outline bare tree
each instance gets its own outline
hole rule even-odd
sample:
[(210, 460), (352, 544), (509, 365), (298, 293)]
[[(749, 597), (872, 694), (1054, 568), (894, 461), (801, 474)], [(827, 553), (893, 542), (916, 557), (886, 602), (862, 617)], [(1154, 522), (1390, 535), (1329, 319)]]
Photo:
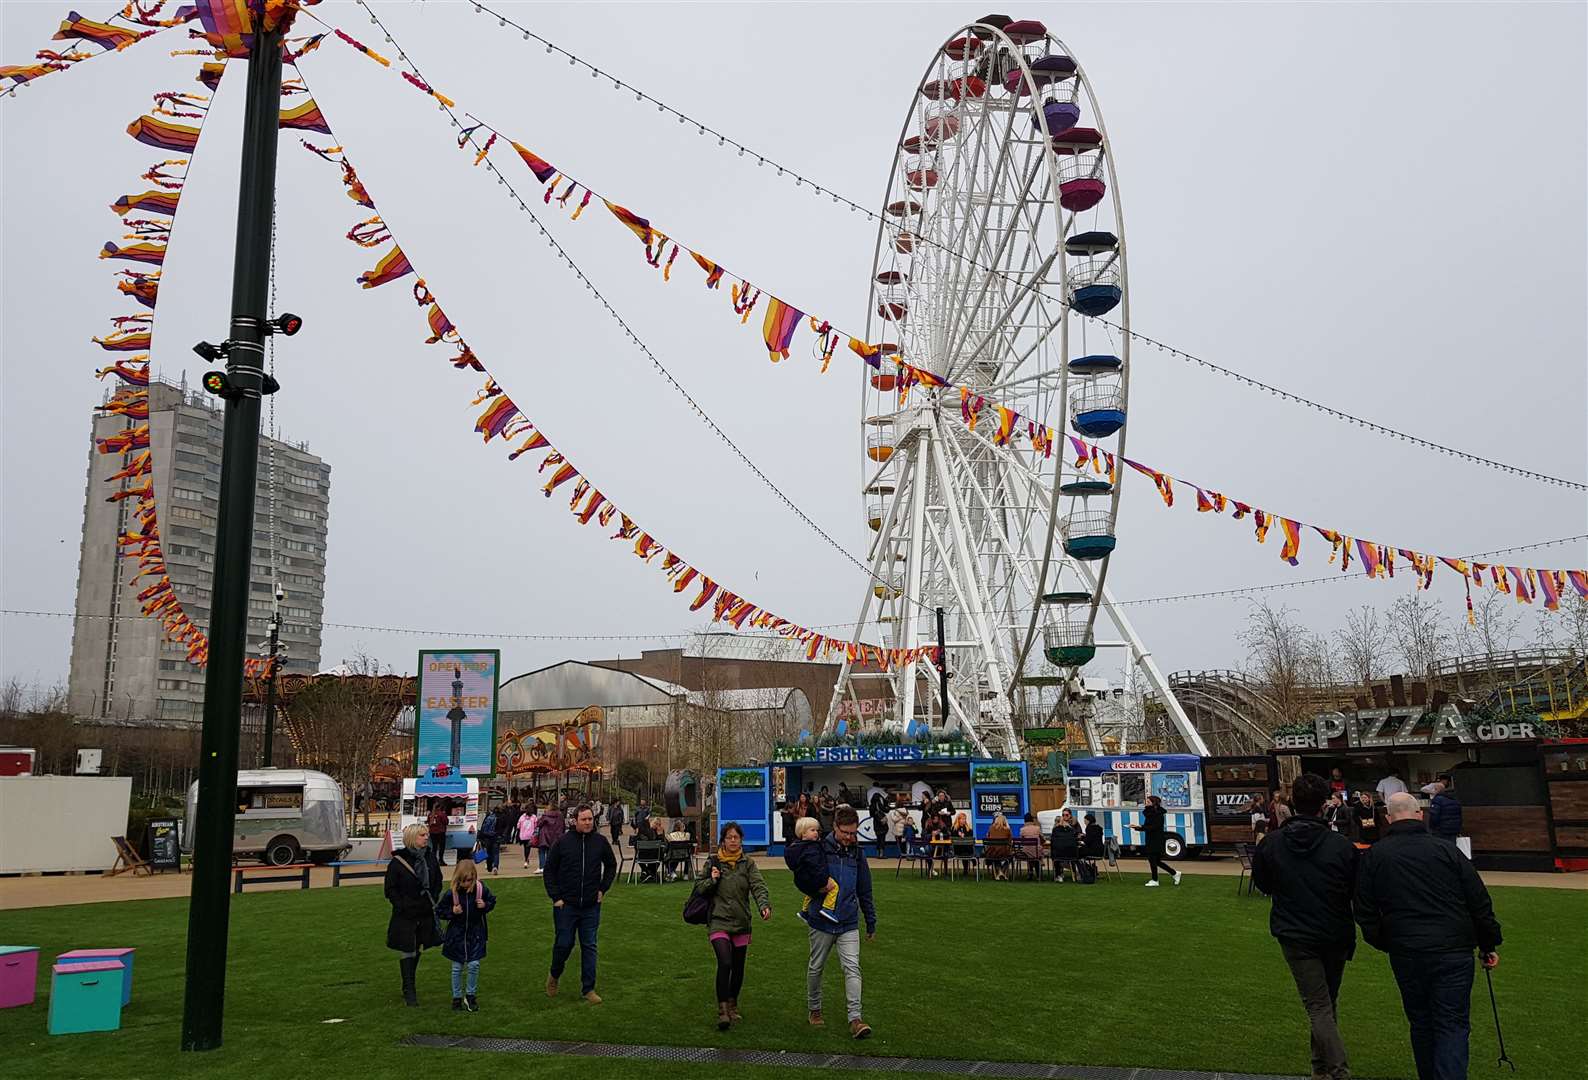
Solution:
[(1316, 638), (1297, 622), (1293, 609), (1282, 606), (1276, 608), (1267, 601), (1254, 602), (1248, 616), (1248, 624), (1239, 637), (1248, 650), (1249, 675), (1268, 693), (1275, 707), (1287, 723), (1304, 719), (1305, 703), (1302, 689), (1316, 665)]
[(297, 693), (289, 707), (283, 710), (283, 726), (291, 738), (301, 767), (323, 771), (337, 780), (346, 794), (348, 814), (353, 812), (355, 794), (368, 791), (372, 768), (402, 706), (403, 678), (382, 670), (378, 661), (362, 653), (343, 663), (349, 674), (316, 676)]
[(1385, 675), (1390, 644), (1388, 630), (1376, 609), (1369, 604), (1347, 612), (1345, 626), (1335, 632), (1335, 638), (1345, 676), (1359, 685), (1365, 685)]
[(1448, 621), (1438, 601), (1426, 596), (1420, 589), (1398, 598), (1389, 609), (1388, 630), (1397, 655), (1409, 675), (1415, 678), (1426, 678), (1432, 665), (1450, 652), (1452, 639)]
[(1554, 612), (1542, 611), (1535, 628), (1535, 644), (1540, 648), (1564, 651), (1580, 659), (1588, 657), (1588, 598), (1573, 594), (1563, 597), (1558, 610)]
[(1498, 655), (1513, 649), (1517, 631), (1521, 622), (1521, 616), (1515, 613), (1510, 598), (1493, 590), (1484, 590), (1480, 599), (1474, 603), (1472, 621), (1459, 623), (1458, 638), (1463, 656), (1492, 659)]

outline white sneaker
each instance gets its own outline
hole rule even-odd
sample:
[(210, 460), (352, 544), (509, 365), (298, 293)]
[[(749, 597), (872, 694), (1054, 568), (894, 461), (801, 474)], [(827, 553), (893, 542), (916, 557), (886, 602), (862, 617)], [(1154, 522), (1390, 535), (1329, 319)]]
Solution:
[(1181, 878), (1182, 876), (1180, 872), (1175, 872), (1173, 876), (1173, 885), (1178, 886), (1181, 882)]
[(1160, 883), (1156, 880), (1148, 880), (1145, 884), (1146, 887), (1158, 887)]

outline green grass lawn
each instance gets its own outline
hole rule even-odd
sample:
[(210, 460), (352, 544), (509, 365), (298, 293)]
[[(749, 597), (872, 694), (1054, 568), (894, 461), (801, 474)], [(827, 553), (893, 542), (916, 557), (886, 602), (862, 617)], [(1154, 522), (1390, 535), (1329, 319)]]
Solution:
[[(890, 869), (878, 876), (879, 937), (863, 947), (866, 1015), (877, 1031), (870, 1042), (852, 1043), (843, 1029), (842, 983), (835, 957), (828, 974), (826, 1030), (805, 1024), (805, 934), (788, 874), (769, 874), (777, 914), (756, 931), (741, 1008), (746, 1022), (726, 1035), (714, 1030), (713, 962), (701, 929), (680, 922), (685, 886), (619, 886), (607, 901), (601, 932), (600, 1008), (577, 1000), (577, 951), (555, 1002), (543, 996), (552, 921), (539, 880), (501, 881), (476, 1015), (451, 1013), (447, 965), (435, 951), (419, 967), (421, 1009), (401, 1006), (397, 959), (383, 947), (388, 908), (378, 886), (249, 893), (233, 898), (225, 1047), (205, 1055), (179, 1054), (187, 901), (155, 900), (4, 912), (3, 943), (40, 945), (42, 970), (56, 954), (75, 947), (137, 947), (134, 994), (118, 1033), (48, 1037), (44, 977), (36, 1006), (0, 1011), (0, 1041), (6, 1074), (21, 1077), (304, 1077), (334, 1070), (358, 1077), (403, 1077), (446, 1069), (514, 1067), (541, 1077), (603, 1078), (635, 1075), (633, 1062), (510, 1058), (396, 1047), (400, 1035), (422, 1032), (1239, 1071), (1308, 1074), (1306, 1022), (1278, 948), (1267, 933), (1267, 901), (1237, 897), (1229, 878), (1186, 876), (1184, 886), (1144, 890), (1138, 877), (1096, 886), (894, 880)], [(1496, 982), (1509, 1053), (1534, 1080), (1579, 1075), (1584, 986), (1588, 986), (1588, 892), (1500, 887), (1492, 891), (1506, 938)], [(1362, 945), (1345, 976), (1340, 1016), (1354, 1072), (1364, 1077), (1405, 1077), (1414, 1074), (1398, 997), (1385, 957)], [(1482, 975), (1474, 990), (1472, 1069), (1486, 1072), (1497, 1054)], [(642, 1065), (654, 1080), (698, 1074), (698, 1066)]]

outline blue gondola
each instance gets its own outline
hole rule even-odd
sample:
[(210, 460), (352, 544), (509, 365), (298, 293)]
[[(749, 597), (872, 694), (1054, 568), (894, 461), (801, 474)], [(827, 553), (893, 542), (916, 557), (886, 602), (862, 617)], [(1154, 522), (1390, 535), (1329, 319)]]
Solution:
[(1100, 438), (1110, 436), (1122, 428), (1126, 421), (1125, 410), (1116, 408), (1098, 408), (1077, 411), (1072, 418), (1072, 426), (1078, 434), (1091, 438)]
[(1092, 354), (1073, 358), (1068, 361), (1068, 368), (1072, 374), (1087, 376), (1118, 372), (1122, 367), (1122, 361), (1118, 356), (1102, 354)]
[(1082, 315), (1091, 316), (1099, 316), (1107, 313), (1119, 304), (1122, 297), (1122, 289), (1116, 285), (1093, 284), (1080, 287), (1071, 292), (1071, 307)]
[(1105, 231), (1088, 231), (1073, 235), (1066, 239), (1064, 246), (1067, 254), (1078, 256), (1090, 256), (1109, 253), (1117, 250), (1119, 243), (1118, 238), (1115, 234)]
[(1117, 539), (1113, 536), (1105, 534), (1092, 536), (1072, 536), (1064, 539), (1064, 548), (1067, 554), (1073, 558), (1084, 561), (1092, 561), (1107, 557), (1115, 548)]
[(1109, 495), (1112, 491), (1112, 484), (1105, 480), (1097, 479), (1089, 479), (1064, 482), (1060, 487), (1060, 494), (1067, 496), (1092, 497)]

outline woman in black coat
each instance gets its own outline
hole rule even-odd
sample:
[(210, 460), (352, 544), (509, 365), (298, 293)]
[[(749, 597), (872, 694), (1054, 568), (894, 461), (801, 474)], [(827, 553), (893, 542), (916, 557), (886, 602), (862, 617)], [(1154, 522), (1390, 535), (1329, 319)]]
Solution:
[(418, 960), (422, 949), (438, 945), (441, 940), (436, 921), (435, 908), (442, 890), (442, 874), (425, 825), (416, 823), (406, 827), (403, 832), (404, 850), (393, 852), (384, 880), (384, 894), (393, 907), (387, 933), (387, 947), (400, 953), (403, 998), (407, 1006), (418, 1006), (415, 984)]

